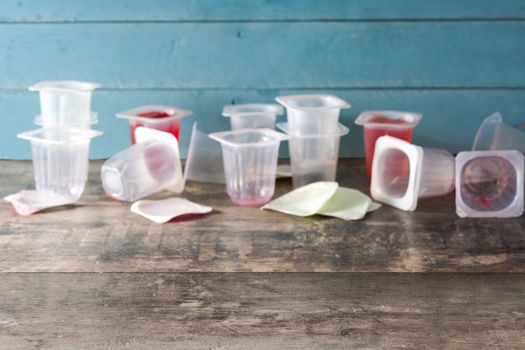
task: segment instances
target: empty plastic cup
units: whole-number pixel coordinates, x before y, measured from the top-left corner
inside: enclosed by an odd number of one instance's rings
[[[30,140],[32,148],[32,156],[36,190],[39,191],[49,191],[65,198],[73,202],[79,199],[84,190],[88,172],[89,154],[89,147],[91,138],[102,135],[101,132],[88,129],[83,129],[68,127],[49,127],[18,134],[18,138]]]
[[[425,148],[411,144],[400,139],[388,136],[379,137],[376,143],[370,191],[373,198],[378,201],[406,211],[412,211],[416,209],[419,198],[435,197],[450,193],[454,188],[454,178],[455,160],[452,154],[444,150]]]
[[[417,125],[422,117],[422,114],[414,113],[391,111],[364,111],[355,121],[355,123],[364,127],[364,142],[366,169],[368,177],[372,177],[372,165],[376,140],[380,137],[386,135],[401,139],[411,143],[413,130]]]
[[[44,127],[55,126],[69,126],[83,128],[89,128],[92,123],[91,101],[92,91],[99,87],[99,84],[77,81],[44,81],[29,87],[29,91],[38,91],[40,98],[41,115],[38,122]]]
[[[184,172],[184,180],[211,183],[225,184],[226,183],[224,171],[222,151],[215,140],[210,139],[207,134],[197,130],[197,123],[194,123],[187,155]]]
[[[286,135],[270,129],[244,129],[210,134],[211,139],[221,142],[226,181],[227,192],[232,201],[239,206],[259,207],[270,201],[274,193],[279,146],[281,141],[286,139]]]
[[[523,155],[514,149],[504,151],[483,151],[461,152],[456,156],[456,210],[459,217],[517,217],[522,215],[524,208],[524,185],[523,181],[524,162]]]
[[[281,115],[284,113],[283,107],[275,104],[242,104],[238,105],[230,105],[224,106],[222,114],[225,117],[230,117],[231,129],[236,130],[250,128],[268,128],[273,129],[275,128],[276,116]]]
[[[44,121],[43,120],[42,115],[36,115],[34,119],[34,124],[35,124],[42,127],[47,127],[52,126],[54,125],[44,125]],[[90,125],[93,125],[98,123],[98,113],[94,112],[91,112],[90,123]]]
[[[338,122],[341,109],[345,109],[351,107],[348,103],[337,97],[332,95],[319,94],[303,95],[280,96],[275,100],[287,108],[287,116],[288,126],[294,133],[306,135],[323,134],[334,134],[338,132],[339,128]]]
[[[315,182],[322,181],[334,181],[336,176],[340,140],[341,136],[346,135],[350,130],[343,125],[339,123],[336,132],[331,134],[309,135],[301,135],[291,129],[289,123],[278,123],[277,127],[286,133],[290,137],[289,142],[293,187],[296,188]]]
[[[139,127],[144,127],[166,132],[171,133],[180,142],[180,122],[181,118],[192,115],[192,111],[179,109],[175,107],[154,105],[148,105],[117,113],[117,118],[128,119],[130,127],[131,143],[135,145],[135,130]]]
[[[178,143],[175,137],[169,133],[143,127],[135,129],[137,143],[113,156],[104,163],[101,172],[102,184],[107,195],[118,200],[132,202],[167,188],[179,194],[184,188]]]
[[[525,133],[516,128],[514,128],[503,123],[502,117],[500,113],[495,113],[488,117],[483,121],[478,130],[473,145],[472,150],[517,150],[524,154],[525,154]]]

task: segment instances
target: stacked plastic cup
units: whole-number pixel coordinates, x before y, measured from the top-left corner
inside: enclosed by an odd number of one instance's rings
[[[313,94],[309,95],[278,96],[275,100],[287,108],[287,123],[278,123],[277,127],[289,135],[290,152],[293,186],[297,188],[313,182],[322,181],[334,181],[336,176],[337,162],[339,151],[340,137],[348,133],[348,129],[338,122],[341,109],[351,108],[349,104],[336,96],[321,94]]]
[[[23,191],[15,196],[17,202],[24,203],[32,203],[41,208],[73,203],[79,199],[84,190],[88,172],[89,148],[91,139],[103,133],[89,129],[96,121],[96,113],[91,111],[91,92],[99,86],[92,83],[72,81],[46,81],[29,87],[29,91],[38,91],[40,95],[40,104],[41,114],[35,118],[35,123],[43,128],[18,134],[19,138],[31,141],[36,191]],[[16,209],[17,203],[12,202]],[[30,207],[27,212],[32,212]]]

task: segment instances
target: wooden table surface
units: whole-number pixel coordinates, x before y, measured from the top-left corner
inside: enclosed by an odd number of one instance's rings
[[[99,176],[101,161],[91,162],[89,180],[84,195],[76,205],[51,209],[29,217],[18,217],[7,202],[0,203],[0,349],[245,349],[525,349],[525,221],[523,217],[512,219],[459,219],[454,212],[454,195],[421,201],[416,212],[408,213],[385,206],[360,221],[349,222],[325,217],[299,218],[257,209],[236,207],[231,204],[222,185],[189,183],[183,197],[214,208],[214,212],[204,217],[159,225],[131,213],[128,205],[111,200],[104,195]],[[33,186],[32,163],[23,161],[0,161],[0,196]],[[340,160],[338,179],[339,184],[369,192],[362,160]],[[277,181],[276,195],[283,194],[291,189],[290,179]],[[164,198],[171,194],[164,192],[153,197]]]

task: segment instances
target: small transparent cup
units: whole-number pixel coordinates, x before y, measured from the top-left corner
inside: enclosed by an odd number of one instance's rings
[[[192,115],[192,111],[179,109],[175,107],[155,105],[148,105],[117,113],[117,118],[127,119],[129,120],[131,140],[132,145],[136,143],[135,136],[135,130],[139,127],[144,127],[170,133],[180,142],[180,122],[182,118]]]
[[[339,126],[338,122],[341,109],[351,108],[351,105],[336,96],[323,94],[313,94],[309,95],[302,95],[280,96],[275,100],[287,108],[287,115],[288,127],[295,133],[302,135],[327,134],[334,134],[338,132]]]
[[[223,163],[223,159],[221,147],[217,147],[217,142],[209,138],[208,134],[197,130],[197,123],[194,123],[187,155],[184,172],[184,181],[193,181],[209,183],[225,184],[226,182]]]
[[[388,136],[383,136],[377,139],[373,164],[370,192],[373,198],[378,201],[406,211],[414,211],[418,203],[418,199],[445,195],[453,191],[455,182],[454,176],[455,172],[455,160],[452,154],[444,150],[425,148],[411,144],[403,140]]]
[[[77,201],[83,193],[88,173],[89,153],[90,139],[102,135],[99,131],[69,127],[63,127],[56,126],[26,132],[18,134],[18,138],[30,140],[32,148],[32,156],[36,191],[48,191],[64,198],[71,203]]]
[[[348,133],[349,129],[342,124],[338,124],[338,128],[335,133],[330,134],[310,135],[302,135],[295,132],[291,129],[289,123],[278,123],[277,127],[284,132],[290,137],[289,144],[291,163],[292,180],[294,189],[311,183],[321,181],[335,181],[336,175],[339,152],[340,138]]]
[[[372,177],[372,165],[376,141],[379,137],[388,135],[411,143],[413,130],[422,118],[421,114],[416,113],[393,111],[365,111],[355,119],[355,124],[363,126],[364,130],[364,142],[366,169],[368,177]]]
[[[286,135],[270,129],[245,129],[232,131],[209,134],[211,138],[221,143],[226,180],[227,192],[233,202],[239,206],[258,207],[268,203],[274,194],[279,145],[282,140],[286,139]]]
[[[40,98],[41,115],[37,117],[39,124],[44,127],[59,126],[68,126],[89,129],[93,121],[93,116],[91,110],[91,98],[93,90],[97,89],[100,85],[94,83],[75,81],[44,81],[29,87],[29,91],[38,91]]]
[[[138,127],[135,132],[137,143],[113,156],[104,163],[101,170],[101,178],[104,189],[107,195],[121,201],[131,202],[168,188],[175,193],[181,193],[184,188],[178,143],[175,137],[169,133],[143,127]]]
[[[517,150],[524,154],[525,154],[525,133],[516,128],[504,124],[500,113],[494,113],[494,114],[486,118],[479,127],[472,148],[473,151],[493,150]]]
[[[276,117],[283,114],[284,110],[282,106],[274,104],[240,104],[238,105],[230,105],[224,106],[222,116],[230,118],[231,126],[231,130],[237,130],[249,128],[264,128],[275,129]]]
[[[523,177],[524,167],[523,155],[519,151],[513,150],[500,151],[482,151],[460,152],[456,158],[456,211],[459,217],[517,217],[523,215],[524,205],[524,181]]]

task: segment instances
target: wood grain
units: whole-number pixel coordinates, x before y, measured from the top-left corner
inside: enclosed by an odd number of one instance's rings
[[[100,185],[99,170],[102,162],[93,162],[86,193],[75,206],[55,209],[28,217],[18,217],[6,202],[0,204],[0,271],[9,272],[182,272],[190,271],[243,272],[387,272],[525,272],[525,221],[523,217],[503,220],[493,219],[460,219],[455,214],[453,195],[420,201],[418,209],[414,213],[403,212],[386,206],[361,221],[349,222],[321,217],[299,218],[277,213],[233,206],[226,195],[224,186],[191,183],[187,188],[184,197],[215,208],[212,214],[198,219],[160,225],[154,224],[130,212],[129,205],[111,200],[105,196]],[[1,161],[0,196],[28,186],[32,181],[32,170],[29,162]],[[367,191],[368,183],[361,160],[356,161],[340,160],[338,179],[341,185]],[[278,180],[276,192],[279,195],[291,190],[290,180]],[[170,193],[159,193],[156,198],[167,197]]]
[[[493,274],[331,274],[146,274],[1,274],[0,295],[0,343],[7,349],[257,349],[489,349],[523,349],[525,345],[525,301],[525,280],[521,275]]]

